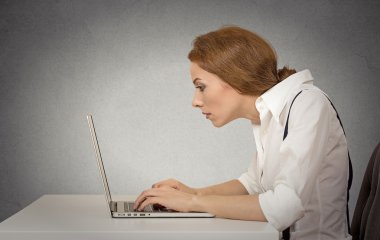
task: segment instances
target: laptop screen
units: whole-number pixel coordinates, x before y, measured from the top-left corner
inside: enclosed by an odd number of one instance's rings
[[[101,176],[104,188],[106,195],[106,199],[110,210],[111,212],[111,204],[112,200],[110,192],[106,175],[105,171],[98,142],[97,138],[93,121],[92,115],[88,114],[87,117],[87,119],[90,131],[93,144],[96,153],[96,157]]]

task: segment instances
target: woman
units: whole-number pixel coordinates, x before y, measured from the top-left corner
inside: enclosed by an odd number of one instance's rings
[[[345,215],[348,169],[348,156],[346,139],[334,108],[324,93],[313,85],[313,78],[309,70],[297,71],[285,67],[277,72],[277,56],[270,44],[253,32],[237,27],[225,27],[196,38],[188,57],[191,62],[190,70],[195,89],[195,94],[192,104],[196,107],[218,128],[238,118],[246,118],[252,122],[257,151],[246,173],[241,174],[240,178],[216,185],[197,189],[189,187],[173,178],[154,184],[152,188],[143,192],[136,200],[135,209],[142,210],[147,204],[158,204],[174,210],[186,212],[195,211],[212,213],[219,217],[233,219],[267,221],[280,231],[290,228],[291,239],[349,239]]]

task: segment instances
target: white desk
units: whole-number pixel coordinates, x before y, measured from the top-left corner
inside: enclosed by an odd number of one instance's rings
[[[216,218],[148,218],[126,219],[112,219],[107,211],[104,195],[45,195],[24,209],[4,221],[0,223],[0,239],[14,240],[29,239],[49,240],[53,239],[57,240],[66,239],[74,240],[78,239],[85,240],[108,239],[106,240],[121,239],[137,239],[141,240],[148,239],[162,240],[177,239],[183,240],[188,239],[222,240],[226,239],[241,240],[249,239],[272,240],[279,240],[279,234],[270,224],[266,223],[251,221],[241,221]]]

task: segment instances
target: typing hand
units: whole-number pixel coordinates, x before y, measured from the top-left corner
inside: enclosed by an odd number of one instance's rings
[[[189,187],[186,185],[175,179],[167,179],[162,181],[161,181],[152,185],[152,188],[157,188],[164,187],[164,186],[173,188],[179,190],[179,191],[191,194],[196,194],[196,190],[193,188]]]
[[[158,188],[152,188],[144,191],[136,198],[134,206],[134,210],[141,211],[148,205],[151,204],[157,207],[161,207],[172,210],[182,212],[191,212],[194,201],[194,195],[188,193],[182,192],[174,188],[166,186],[163,186]]]

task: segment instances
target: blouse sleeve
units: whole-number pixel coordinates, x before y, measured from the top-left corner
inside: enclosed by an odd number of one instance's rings
[[[248,168],[247,172],[243,173],[238,179],[242,185],[246,188],[247,192],[251,195],[253,194],[257,194],[261,192],[259,187],[257,174],[255,170],[257,169],[257,152],[256,152]]]

